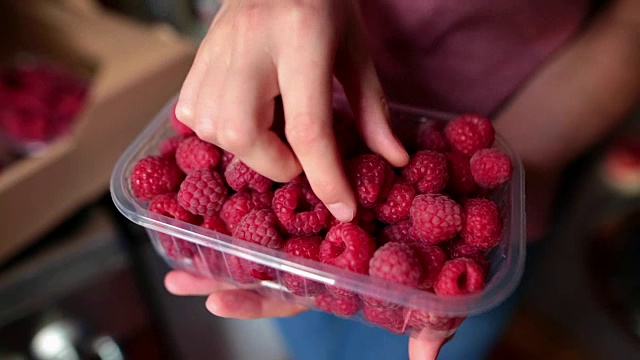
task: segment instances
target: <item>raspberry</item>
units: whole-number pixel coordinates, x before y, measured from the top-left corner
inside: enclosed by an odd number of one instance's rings
[[[211,216],[205,216],[203,222],[201,226],[207,229],[221,233],[227,235],[231,235],[224,221],[217,215]]]
[[[154,156],[149,156],[138,161],[133,168],[131,175],[131,188],[135,197],[140,200],[151,200],[154,196],[166,193],[172,192],[179,187],[184,175],[172,159]]]
[[[211,248],[206,247],[202,245],[200,248],[204,262],[208,268],[209,273],[214,276],[218,276],[223,271],[223,266],[222,253]]]
[[[249,191],[244,191],[233,194],[223,205],[220,214],[221,219],[226,223],[228,228],[232,231],[242,218],[252,210],[257,209],[266,209],[271,208],[272,196],[274,195],[269,192],[265,193],[260,193]]]
[[[258,192],[252,191],[250,192],[252,201],[253,201],[255,207],[259,209],[262,209],[271,208],[274,194],[270,191],[269,190],[265,192]]]
[[[404,315],[408,320],[408,325],[415,329],[421,329],[426,328],[435,331],[451,331],[457,328],[462,322],[464,318],[460,317],[450,317],[436,314],[436,313],[407,308]]]
[[[444,125],[442,122],[436,121],[429,121],[419,125],[417,139],[417,146],[419,150],[431,150],[441,152],[448,151],[448,144],[443,133]]]
[[[345,317],[349,317],[354,315],[361,309],[361,303],[358,297],[353,295],[349,296],[335,296],[326,292],[316,296],[316,304],[322,311],[333,313],[338,316]]]
[[[214,169],[218,164],[220,160],[220,154],[218,148],[214,145],[201,140],[195,136],[184,138],[176,150],[175,156],[177,164],[184,172],[188,174],[197,170],[206,169]]]
[[[149,205],[149,211],[192,224],[201,224],[202,218],[189,212],[178,204],[175,193],[168,193],[159,195],[153,198]],[[160,245],[164,248],[166,254],[171,258],[177,259],[181,257],[192,258],[197,251],[196,245],[187,241],[162,233],[158,233]]]
[[[436,294],[443,296],[452,296],[470,294],[476,293],[480,291],[484,288],[484,276],[482,268],[472,260],[465,258],[460,258],[447,261],[444,265],[433,287]]]
[[[453,195],[463,197],[473,193],[478,188],[471,173],[469,158],[463,155],[456,153],[446,153],[445,155],[447,159],[449,172],[449,178],[447,188]]]
[[[234,237],[272,248],[278,249],[282,246],[283,240],[277,228],[277,218],[271,209],[262,209],[260,210],[253,210],[243,217],[234,229],[232,233]]]
[[[377,250],[375,252],[369,263],[369,275],[373,277],[399,284],[412,287],[416,287],[421,279],[423,271],[420,263],[416,255],[409,245],[401,243],[390,242],[384,245]]]
[[[171,124],[176,133],[180,135],[186,136],[190,136],[195,134],[192,129],[185,125],[179,120],[178,119],[175,113],[175,105],[172,109],[171,114]]]
[[[362,314],[365,319],[384,328],[392,333],[401,334],[405,332],[404,309],[400,307],[399,308],[385,309],[365,304]]]
[[[228,184],[233,190],[240,191],[248,189],[252,189],[262,193],[267,192],[273,183],[273,181],[259,174],[254,170],[248,167],[248,166],[238,159],[234,158],[225,170],[224,174]]]
[[[267,266],[263,265],[238,257],[230,255],[226,255],[226,261],[231,278],[237,282],[245,284],[254,283],[258,280],[273,280],[276,278],[276,274],[275,270]]]
[[[432,288],[435,281],[443,266],[447,259],[447,255],[440,247],[433,245],[429,245],[422,243],[415,243],[410,245],[415,252],[423,270],[423,275],[420,283],[418,287],[424,290],[428,290]]]
[[[352,159],[350,166],[351,171],[350,174],[351,180],[356,189],[356,193],[359,203],[365,208],[371,208],[384,199],[391,186],[394,179],[393,169],[381,156],[372,154],[365,154]]]
[[[234,157],[235,156],[231,153],[225,150],[223,150],[223,151],[220,162],[220,167],[223,172],[224,172],[233,159]]]
[[[483,269],[483,273],[485,276],[489,273],[490,265],[483,253],[474,247],[468,244],[462,239],[458,238],[450,242],[446,247],[446,249],[451,259],[463,258],[467,258],[472,260],[478,264]]]
[[[163,233],[159,233],[158,239],[161,247],[165,250],[165,254],[170,258],[175,259],[185,258],[190,259],[194,257],[197,252],[197,245],[185,240],[173,237],[169,235]]]
[[[461,229],[461,209],[459,205],[450,198],[444,195],[417,195],[413,202],[410,213],[412,225],[411,232],[411,236],[429,244],[436,244],[453,238]]]
[[[446,125],[444,130],[445,136],[453,149],[458,152],[471,157],[476,151],[489,147],[493,144],[495,136],[494,128],[489,120],[478,115],[470,115],[462,115],[452,120]]]
[[[415,153],[411,158],[408,164],[402,170],[403,179],[410,183],[415,184],[417,189],[421,194],[432,193],[439,193],[444,189],[447,183],[448,177],[447,161],[444,155],[435,151],[423,150]]]
[[[193,172],[187,176],[180,186],[178,194],[178,200],[181,206],[195,214],[211,216],[217,213],[221,208],[227,197],[228,190],[221,175],[213,170],[207,169],[201,169]]]
[[[321,262],[341,268],[363,274],[368,273],[369,261],[375,251],[376,245],[373,239],[364,230],[357,226],[349,223],[341,223],[330,229],[327,234],[320,247],[320,252],[319,257]]]
[[[405,220],[394,224],[384,227],[379,236],[381,244],[385,244],[389,242],[397,242],[411,244],[416,242],[416,239],[413,238],[410,233],[410,230],[412,226],[410,220]]]
[[[511,178],[512,170],[512,166],[510,158],[508,156],[498,149],[492,148],[494,149],[486,149],[478,151],[471,157],[470,164],[471,172],[474,179],[479,186],[488,189],[493,189],[505,183]]]
[[[160,153],[162,156],[175,158],[175,154],[177,149],[183,138],[180,134],[175,136],[165,139],[160,146]]]
[[[412,287],[417,287],[421,279],[423,271],[416,254],[407,244],[390,242],[384,245],[375,252],[369,264],[369,276]],[[386,308],[394,308],[398,305],[393,303],[373,297],[366,296],[362,299],[368,305]]]
[[[220,212],[220,216],[227,226],[232,231],[242,218],[255,208],[255,205],[249,192],[239,192],[232,195],[223,205]]]
[[[409,213],[412,202],[416,194],[415,189],[410,185],[399,183],[394,183],[387,196],[385,202],[378,205],[374,208],[375,214],[380,221],[390,224],[396,223],[409,218]]]
[[[301,237],[290,238],[284,245],[282,250],[287,253],[307,259],[319,261],[319,250],[322,238],[318,236],[305,236]],[[294,294],[300,296],[314,296],[319,293],[324,289],[323,285],[313,281],[307,280],[302,277],[287,273],[283,273],[283,280],[286,287]]]
[[[179,205],[176,193],[165,193],[167,194],[156,195],[149,204],[149,211],[178,220],[197,225],[202,223],[202,217],[193,214]]]
[[[463,218],[461,235],[465,242],[479,250],[488,250],[497,244],[501,237],[501,222],[498,207],[492,200],[477,198],[479,199],[471,199],[466,202],[463,208]]]
[[[309,235],[316,234],[323,230],[326,226],[329,214],[328,210],[313,192],[309,186],[305,184],[295,183],[289,183],[275,191],[273,199],[273,208],[282,226],[289,234],[296,235]]]

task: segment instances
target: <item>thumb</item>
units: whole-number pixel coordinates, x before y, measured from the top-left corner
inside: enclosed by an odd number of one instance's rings
[[[446,339],[420,339],[410,338],[409,343],[409,360],[433,360],[437,359],[438,354],[440,350]]]

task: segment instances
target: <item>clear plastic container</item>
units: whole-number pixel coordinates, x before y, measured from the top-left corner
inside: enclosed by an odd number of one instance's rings
[[[314,261],[292,256],[283,252],[244,241],[148,211],[145,203],[135,199],[130,188],[130,173],[137,160],[148,155],[157,154],[160,142],[173,134],[170,123],[172,99],[120,158],[112,175],[111,191],[114,204],[129,220],[146,228],[155,248],[171,267],[222,280],[244,289],[250,289],[268,297],[273,297],[319,310],[314,296],[319,287],[339,288],[362,297],[372,297],[382,301],[388,305],[381,317],[388,320],[373,324],[365,319],[361,311],[349,317],[396,332],[423,338],[445,338],[453,334],[464,317],[486,311],[502,303],[516,287],[522,275],[525,257],[524,179],[523,168],[518,158],[498,135],[495,145],[511,157],[513,165],[512,180],[491,196],[498,203],[503,219],[503,235],[500,243],[486,255],[491,264],[485,289],[477,294],[452,297],[442,297],[429,292],[390,283]],[[432,119],[447,120],[451,115],[426,111],[397,105],[391,105],[392,122],[400,139],[411,146],[421,125]],[[301,296],[293,294],[284,284],[284,278],[293,275],[305,283],[305,291]],[[239,276],[235,269],[239,266],[250,267],[274,280],[259,280],[253,277]],[[339,106],[344,103],[339,99],[334,102]]]

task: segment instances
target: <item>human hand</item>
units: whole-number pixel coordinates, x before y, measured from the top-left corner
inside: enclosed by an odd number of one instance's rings
[[[275,181],[287,182],[304,170],[313,190],[336,218],[342,221],[350,221],[356,213],[356,201],[343,169],[332,126],[332,87],[334,74],[341,83],[356,117],[359,132],[370,149],[384,157],[394,166],[404,166],[408,161],[408,154],[392,133],[388,123],[389,115],[383,92],[365,45],[364,33],[356,2],[351,0],[311,0],[303,2],[290,0],[228,0],[223,3],[199,49],[192,67],[183,85],[176,108],[176,116],[201,138],[233,153],[250,167]],[[272,131],[274,100],[278,95],[282,95],[285,117],[285,134],[290,147]]]
[[[206,307],[211,313],[220,317],[242,319],[255,319],[269,317],[284,317],[293,316],[307,310],[302,306],[288,303],[281,300],[267,298],[249,290],[240,290],[231,285],[213,280],[208,278],[198,277],[183,271],[175,270],[168,273],[165,279],[165,286],[172,294],[182,296],[207,296]],[[420,333],[416,338],[409,338],[409,360],[436,360],[439,350],[447,339],[421,339]]]

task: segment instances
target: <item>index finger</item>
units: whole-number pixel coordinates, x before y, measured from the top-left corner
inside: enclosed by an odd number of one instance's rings
[[[279,64],[279,81],[286,119],[285,130],[286,136],[304,171],[314,192],[338,220],[346,222],[353,220],[356,209],[356,201],[345,173],[333,131],[332,120],[332,66],[330,53],[317,56],[296,54],[285,58],[293,61],[284,61]]]

